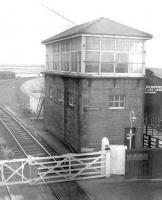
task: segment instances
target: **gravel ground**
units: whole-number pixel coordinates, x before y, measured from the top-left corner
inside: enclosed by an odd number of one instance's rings
[[[162,200],[162,181],[128,181],[126,180],[113,182],[108,179],[99,179],[97,180],[87,180],[83,182],[80,182],[80,185],[86,190],[87,190],[90,195],[96,200]]]

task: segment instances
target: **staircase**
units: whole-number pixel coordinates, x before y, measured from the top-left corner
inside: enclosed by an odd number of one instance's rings
[[[41,118],[39,117],[43,118],[44,104],[44,90],[42,90],[40,96],[36,110],[36,118],[39,119]]]

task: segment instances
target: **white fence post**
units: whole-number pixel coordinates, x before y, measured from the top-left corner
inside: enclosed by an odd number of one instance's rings
[[[110,148],[105,150],[106,151],[105,162],[105,172],[106,178],[109,178],[110,176]]]
[[[109,142],[108,138],[104,137],[102,140],[101,151],[105,153],[105,157],[102,161],[101,168],[101,174],[107,175],[106,176],[106,178],[109,178],[110,176],[110,151]]]
[[[31,174],[32,173],[31,170],[32,156],[28,155],[27,160],[28,160],[29,170],[29,178],[28,178],[30,183],[32,183],[32,179]]]

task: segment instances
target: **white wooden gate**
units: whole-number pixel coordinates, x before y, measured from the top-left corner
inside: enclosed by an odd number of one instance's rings
[[[110,154],[110,151],[102,151],[98,152],[89,153],[73,154],[67,154],[58,156],[48,157],[34,157],[28,156],[28,158],[24,159],[6,160],[0,161],[0,185],[26,184],[24,183],[37,184],[59,182],[78,180],[84,179],[104,177],[107,176],[107,168],[109,168],[110,163],[107,163],[106,161]]]

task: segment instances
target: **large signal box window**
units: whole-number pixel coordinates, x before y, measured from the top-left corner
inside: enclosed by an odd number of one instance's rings
[[[97,37],[93,37],[87,36],[86,39],[86,43],[85,64],[85,72],[88,73],[138,73],[142,73],[144,61],[143,56],[144,52],[143,41],[141,40],[133,40],[133,41],[129,39],[118,39]]]
[[[77,73],[86,74],[107,74],[114,73],[118,74],[129,73],[143,73],[143,68],[145,63],[145,57],[144,42],[143,40],[126,38],[112,38],[104,36],[98,37],[100,36],[83,36],[78,36],[74,38],[67,39],[51,43],[46,45],[46,71],[58,71],[67,73],[68,72],[75,74]]]
[[[60,41],[51,43],[51,44],[46,45],[46,67],[48,71],[52,71],[52,70],[56,71],[69,72],[81,72],[81,37],[75,37],[77,38],[73,38]]]

